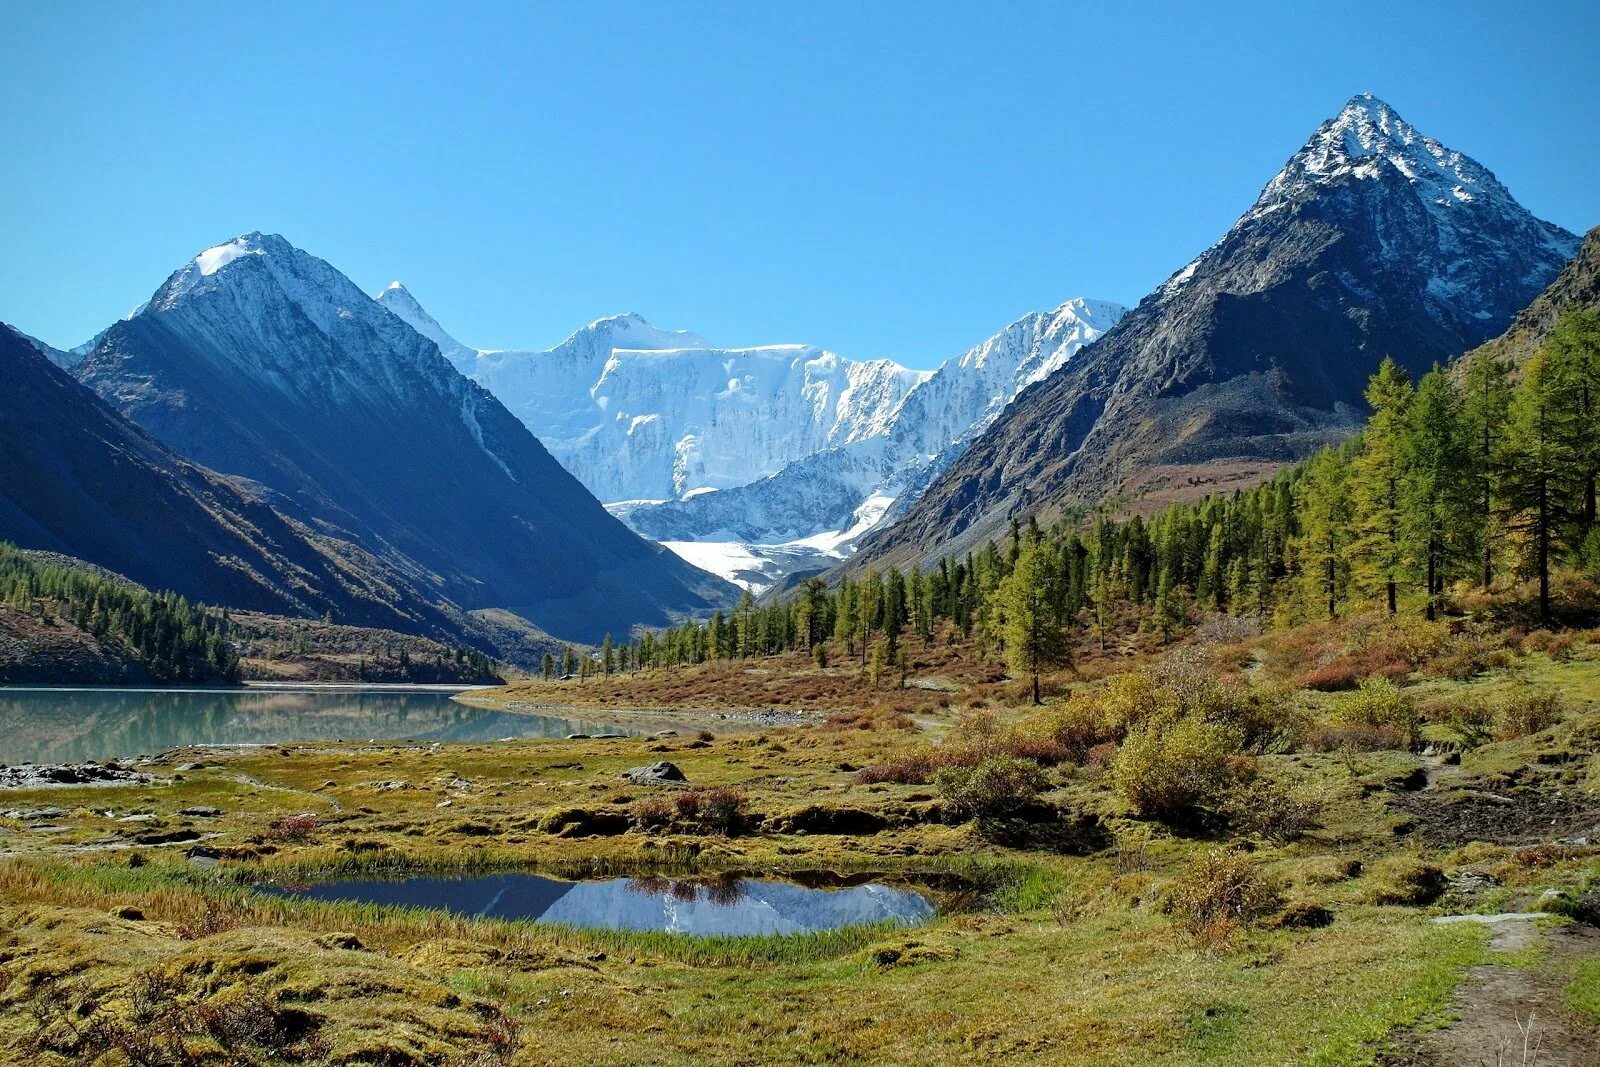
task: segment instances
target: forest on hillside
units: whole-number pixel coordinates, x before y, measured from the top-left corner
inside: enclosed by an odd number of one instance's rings
[[[1207,613],[1226,613],[1286,625],[1373,606],[1394,616],[1409,611],[1431,620],[1450,613],[1497,611],[1508,626],[1589,622],[1600,607],[1594,584],[1600,573],[1600,530],[1595,509],[1600,453],[1600,312],[1575,310],[1564,317],[1541,349],[1520,367],[1484,347],[1453,367],[1436,367],[1415,382],[1386,358],[1365,389],[1371,414],[1361,433],[1255,488],[1171,506],[1152,517],[1118,518],[1108,512],[1044,528],[1014,523],[1010,538],[928,569],[875,571],[832,587],[815,578],[784,602],[758,605],[747,594],[733,611],[615,644],[608,637],[598,657],[546,658],[544,674],[627,671],[810,649],[822,665],[832,655],[858,656],[874,683],[901,663],[907,633],[929,642],[942,632],[975,639],[1030,676],[1066,663],[1079,641],[1106,641],[1117,628],[1135,624],[1168,639]]]
[[[168,592],[154,592],[91,567],[51,560],[0,541],[0,605],[47,628],[69,626],[118,652],[155,682],[236,682],[239,678],[239,661],[226,636],[226,621],[222,614]]]

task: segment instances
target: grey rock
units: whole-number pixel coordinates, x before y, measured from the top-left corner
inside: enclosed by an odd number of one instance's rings
[[[631,768],[622,776],[634,785],[649,785],[679,788],[686,787],[688,783],[685,775],[674,763],[662,760],[644,767]]]

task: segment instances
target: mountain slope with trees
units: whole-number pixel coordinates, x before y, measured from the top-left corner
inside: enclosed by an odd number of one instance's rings
[[[1321,126],[1219,242],[1173,276],[1067,367],[1021,395],[895,526],[869,537],[849,567],[860,570],[882,560],[904,565],[932,554],[962,553],[1003,531],[1015,519],[1191,483],[1198,496],[1218,466],[1247,460],[1261,472],[1300,459],[1353,433],[1360,426],[1362,385],[1387,353],[1414,377],[1502,332],[1578,250],[1577,237],[1526,212],[1486,168],[1413,129],[1383,102],[1362,94]]]

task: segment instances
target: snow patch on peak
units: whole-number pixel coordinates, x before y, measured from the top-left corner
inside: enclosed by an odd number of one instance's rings
[[[646,350],[706,349],[712,347],[709,341],[697,334],[686,330],[667,331],[658,328],[634,311],[596,319],[569,336],[559,348],[579,343],[586,335],[603,339],[613,349]]]
[[[210,276],[240,257],[246,255],[256,255],[263,254],[264,250],[257,239],[259,235],[240,236],[227,243],[209,248],[201,252],[193,261],[201,276]]]

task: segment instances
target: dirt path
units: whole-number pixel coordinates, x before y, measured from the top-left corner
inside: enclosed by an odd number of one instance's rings
[[[1455,1020],[1442,1028],[1399,1036],[1397,1047],[1380,1061],[1387,1067],[1600,1067],[1600,1035],[1575,1018],[1566,1007],[1566,989],[1575,960],[1600,954],[1600,929],[1582,926],[1562,926],[1540,929],[1535,920],[1521,918],[1492,924],[1491,949],[1507,953],[1543,948],[1543,955],[1532,968],[1490,964],[1473,967],[1452,997]]]

